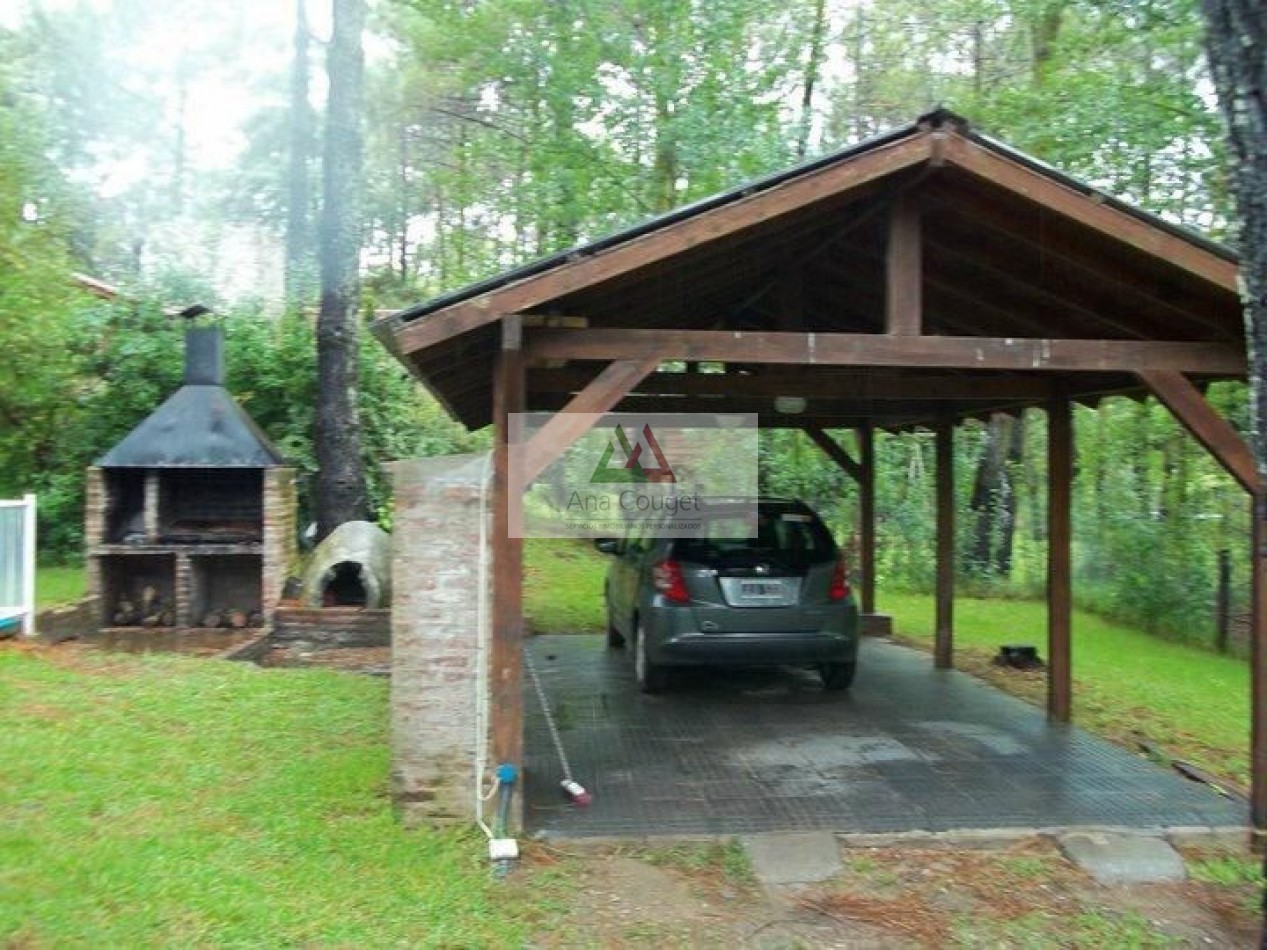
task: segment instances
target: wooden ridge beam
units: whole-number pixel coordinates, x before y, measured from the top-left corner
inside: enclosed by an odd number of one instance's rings
[[[1247,443],[1231,424],[1208,403],[1200,391],[1180,371],[1139,371],[1138,376],[1155,396],[1214,458],[1247,492],[1254,494],[1260,490],[1261,485],[1253,452]]]
[[[850,455],[847,450],[819,426],[809,425],[802,428],[810,439],[830,458],[856,482],[860,482],[863,477],[863,466]]]
[[[621,275],[796,210],[902,170],[926,162],[930,155],[929,133],[920,133],[788,180],[773,187],[699,213],[606,249],[573,257],[549,269],[394,327],[395,349],[407,354],[493,322],[505,315],[538,306],[550,300]]]
[[[603,360],[640,358],[658,352],[664,359],[776,364],[999,370],[1141,372],[1155,370],[1171,370],[1220,376],[1243,376],[1246,371],[1246,353],[1228,344],[1205,341],[1145,341],[925,336],[904,337],[878,334],[766,332],[687,330],[590,329],[586,330],[537,330],[528,338],[528,355],[532,360],[553,359]]]
[[[1182,269],[1215,285],[1238,293],[1237,265],[1181,237],[1071,187],[959,135],[950,135],[944,143],[944,155],[947,163],[1014,193],[1027,200],[1039,203],[1057,213]]]

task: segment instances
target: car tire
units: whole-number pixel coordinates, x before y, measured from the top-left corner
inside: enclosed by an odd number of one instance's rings
[[[820,673],[824,688],[829,691],[840,691],[848,689],[851,685],[854,679],[856,671],[856,663],[829,663],[820,665]]]
[[[636,629],[634,651],[635,680],[639,691],[648,694],[662,692],[666,684],[666,672],[664,668],[651,662],[647,656],[645,631],[640,621]]]
[[[626,645],[626,640],[623,634],[618,631],[613,622],[609,610],[607,619],[606,642],[606,646],[610,649],[623,649]]]

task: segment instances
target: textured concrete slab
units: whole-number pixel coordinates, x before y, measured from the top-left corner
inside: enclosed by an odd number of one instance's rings
[[[827,880],[842,872],[843,868],[838,842],[832,834],[824,832],[789,832],[745,836],[742,841],[757,879],[765,886],[809,884]]]
[[[1160,837],[1140,835],[1091,832],[1074,832],[1059,836],[1058,843],[1065,856],[1103,884],[1141,884],[1179,882],[1186,879],[1186,870],[1182,857],[1170,844]]]
[[[537,636],[528,641],[577,780],[594,796],[589,808],[576,808],[562,801],[558,761],[535,693],[525,684],[525,815],[529,832],[551,837],[708,834],[735,835],[806,830],[878,835],[1011,830],[1056,834],[1073,830],[1137,830],[1155,833],[1172,828],[1246,828],[1247,808],[1075,727],[1049,724],[1042,710],[958,671],[934,671],[929,655],[874,639],[862,642],[859,672],[852,689],[843,693],[824,692],[816,673],[798,668],[675,670],[666,693],[647,697],[636,690],[628,650],[608,650],[598,636]]]

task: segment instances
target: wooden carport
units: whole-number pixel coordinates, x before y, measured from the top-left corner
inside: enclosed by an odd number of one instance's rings
[[[864,612],[875,610],[874,431],[925,427],[936,431],[938,528],[935,664],[953,665],[953,432],[960,420],[1039,407],[1049,417],[1048,715],[1059,722],[1070,719],[1072,405],[1114,394],[1156,395],[1257,502],[1261,493],[1251,451],[1237,432],[1203,399],[1203,384],[1245,377],[1246,354],[1235,257],[1228,249],[1115,200],[975,131],[961,118],[940,110],[896,131],[394,315],[376,324],[375,332],[460,421],[472,428],[494,423],[493,753],[498,761],[521,762],[522,540],[508,537],[508,414],[536,409],[561,413],[521,447],[529,474],[539,472],[586,431],[586,422],[572,414],[610,411],[758,412],[763,426],[801,429],[860,484],[861,596]],[[1267,527],[1255,502],[1252,568],[1252,825],[1267,831],[1267,550]],[[839,428],[857,432],[857,458],[828,432]],[[776,413],[775,397],[802,397],[802,412]]]

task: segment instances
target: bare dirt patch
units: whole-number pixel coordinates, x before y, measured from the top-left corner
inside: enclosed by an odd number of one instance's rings
[[[1181,885],[1102,887],[1065,860],[1051,842],[1038,839],[1001,850],[844,849],[844,873],[820,885],[763,889],[744,871],[738,845],[706,844],[598,849],[530,844],[525,860],[536,869],[556,869],[573,883],[561,927],[540,939],[545,946],[593,945],[597,946],[894,947],[1005,946],[1080,948],[1173,946],[1242,947],[1257,944],[1257,887],[1246,883],[1223,885],[1192,881]]]

